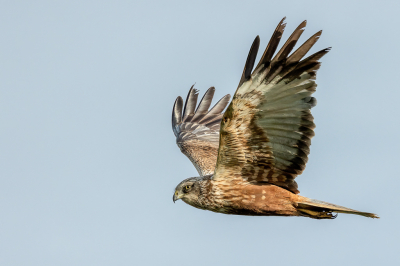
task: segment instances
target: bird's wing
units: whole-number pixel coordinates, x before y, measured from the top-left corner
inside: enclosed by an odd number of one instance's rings
[[[220,122],[222,117],[222,112],[229,102],[230,98],[229,94],[225,96],[209,110],[215,90],[213,86],[205,93],[196,110],[195,110],[197,102],[198,94],[197,90],[192,87],[189,91],[182,113],[183,100],[180,96],[176,100],[172,112],[172,128],[176,138],[176,143],[181,150],[191,161],[201,176],[208,175],[214,173],[217,157],[219,141]]]
[[[306,21],[300,24],[275,56],[273,57],[286,24],[283,19],[277,27],[260,61],[252,74],[259,43],[259,36],[255,39],[249,53],[241,79],[232,101],[224,114],[221,124],[220,137],[220,143],[217,164],[213,179],[221,180],[229,178],[237,178],[255,184],[271,183],[287,189],[293,192],[298,193],[295,177],[303,172],[308,159],[309,150],[315,127],[310,109],[316,105],[316,99],[311,96],[316,89],[316,72],[320,66],[319,59],[328,52],[330,48],[322,50],[302,60],[304,56],[320,37],[322,31],[315,34],[289,56],[291,51],[304,30]]]

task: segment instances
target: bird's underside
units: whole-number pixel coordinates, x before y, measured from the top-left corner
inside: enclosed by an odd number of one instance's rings
[[[192,190],[201,192],[195,197],[181,197],[185,203],[197,208],[225,214],[256,216],[299,216],[308,217],[316,219],[333,219],[337,217],[332,213],[342,213],[355,214],[367,217],[376,218],[380,218],[372,213],[362,212],[326,202],[311,199],[295,194],[288,190],[272,184],[250,184],[247,182],[237,180],[229,183],[213,180],[211,175],[203,177],[190,178],[181,182],[177,187],[174,197],[175,202],[181,195],[180,191],[186,189],[183,187],[190,183]]]
[[[174,201],[181,199],[188,204],[197,208],[228,214],[262,216],[303,216],[318,219],[331,219],[337,217],[332,213],[350,213],[378,219],[376,214],[358,211],[325,202],[314,200],[298,195],[299,191],[295,179],[305,168],[315,127],[310,109],[316,105],[316,99],[312,95],[316,88],[315,77],[320,65],[319,59],[331,49],[324,49],[304,59],[305,55],[320,37],[321,31],[311,37],[294,52],[290,54],[306,25],[305,21],[300,24],[275,56],[274,55],[286,24],[283,19],[278,25],[259,63],[253,68],[259,45],[259,36],[255,39],[249,53],[239,85],[227,109],[223,112],[229,101],[230,95],[224,96],[213,108],[209,109],[215,91],[213,87],[206,92],[196,109],[198,91],[191,87],[184,106],[182,98],[178,97],[174,105],[172,116],[172,126],[178,146],[194,165],[200,176],[184,180],[175,188]]]

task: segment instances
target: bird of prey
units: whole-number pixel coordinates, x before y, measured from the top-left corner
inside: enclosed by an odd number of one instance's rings
[[[291,52],[305,28],[306,21],[302,22],[294,31],[279,51],[275,54],[286,24],[283,18],[277,26],[258,64],[253,69],[260,42],[259,36],[256,37],[250,49],[238,87],[227,109],[223,112],[230,99],[230,95],[224,96],[213,108],[209,109],[215,90],[212,86],[205,94],[196,109],[198,91],[192,87],[189,92],[184,105],[181,96],[176,99],[172,113],[172,126],[178,146],[194,165],[200,176],[186,179],[177,185],[173,198],[174,202],[179,199],[196,208],[227,214],[262,216],[300,216],[318,219],[333,219],[340,213],[355,214],[373,218],[379,218],[376,214],[359,211],[298,195],[299,191],[295,178],[302,173],[307,162],[315,126],[310,109],[316,105],[316,100],[312,95],[316,89],[316,73],[320,66],[319,59],[329,52],[330,48],[323,49],[304,59],[303,58],[320,37],[322,31],[317,32],[292,53]]]

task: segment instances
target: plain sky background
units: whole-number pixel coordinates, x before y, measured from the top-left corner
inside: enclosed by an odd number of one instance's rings
[[[0,16],[0,266],[134,265],[400,265],[399,127],[399,47],[400,1],[97,1],[1,1]],[[288,24],[283,39],[287,38],[302,20],[309,20],[301,42],[322,28],[322,36],[311,52],[332,46],[332,51],[322,59],[323,64],[318,73],[317,106],[313,111],[317,127],[306,171],[297,180],[302,195],[364,211],[374,212],[381,216],[380,220],[342,214],[335,220],[315,220],[304,218],[229,216],[196,209],[180,201],[173,205],[172,196],[176,185],[185,178],[198,175],[195,168],[176,146],[170,123],[172,106],[177,95],[185,96],[194,82],[201,95],[211,86],[217,87],[214,102],[224,95],[235,91],[251,44],[256,35],[260,35],[263,50],[277,24],[286,15]]]

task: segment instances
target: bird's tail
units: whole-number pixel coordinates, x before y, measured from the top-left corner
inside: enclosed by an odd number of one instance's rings
[[[337,213],[341,213],[354,214],[372,218],[380,218],[375,214],[366,212],[362,212],[333,204],[317,200],[309,199],[307,198],[303,201],[298,203],[297,210],[306,216],[317,219],[334,219],[338,215],[333,215],[332,212]]]

